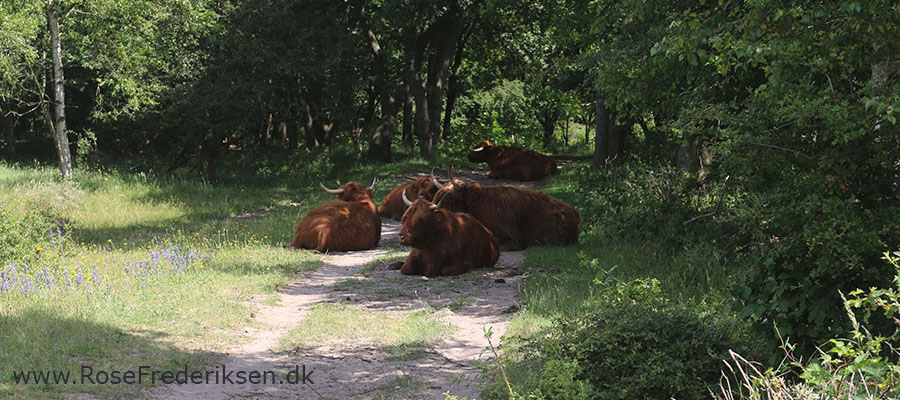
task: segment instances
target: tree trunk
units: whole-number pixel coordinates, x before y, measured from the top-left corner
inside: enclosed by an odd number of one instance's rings
[[[297,125],[295,121],[292,120],[287,123],[287,140],[286,144],[288,148],[292,150],[296,150],[298,144],[299,138],[299,134]]]
[[[454,2],[442,17],[435,23],[434,38],[432,42],[433,54],[429,64],[427,89],[428,89],[427,97],[429,118],[429,133],[432,139],[432,146],[439,144],[441,140],[441,115],[444,90],[449,76],[450,66],[470,14],[469,11],[460,9],[458,3]]]
[[[0,115],[0,121],[2,121],[2,128],[0,128],[0,138],[2,138],[5,145],[3,149],[6,154],[15,154],[16,148],[16,132],[15,128],[18,121],[14,116],[8,115]]]
[[[543,135],[542,140],[545,151],[549,149],[552,143],[552,139],[559,116],[558,112],[545,110],[545,112],[539,115],[538,119],[543,131]]]
[[[705,178],[708,173],[708,167],[711,162],[711,156],[705,144],[702,136],[698,134],[687,134],[685,138],[687,143],[682,146],[678,152],[677,167],[681,170],[691,173],[697,173],[701,179]]]
[[[59,24],[55,1],[53,0],[48,0],[47,7],[47,14],[51,37],[51,43],[53,64],[54,86],[55,99],[54,104],[54,110],[55,114],[53,120],[54,136],[60,163],[60,170],[62,179],[71,179],[73,174],[72,161],[67,132],[65,114],[65,105],[64,82],[63,67],[61,57],[61,45],[59,31]]]
[[[450,131],[453,109],[454,109],[456,100],[459,94],[459,79],[461,72],[461,66],[464,47],[465,43],[465,39],[461,39],[457,47],[453,63],[453,71],[448,80],[447,97],[444,115],[443,128],[443,137],[447,139],[450,135]]]
[[[382,118],[375,131],[370,142],[369,155],[382,162],[392,162],[391,146],[392,138],[396,129],[396,111],[395,100],[388,86],[386,61],[377,37],[372,28],[365,6],[363,4],[360,8],[360,21],[365,37],[374,57],[375,89],[379,95],[382,108]]]
[[[415,81],[416,68],[415,55],[415,39],[409,39],[413,43],[406,46],[406,57],[404,61],[403,96],[403,106],[402,139],[409,148],[414,146],[413,132],[414,122],[414,112],[413,108],[415,100],[413,94],[413,85]]]
[[[407,147],[413,147],[414,145],[413,133],[414,119],[414,108],[413,110],[414,100],[408,85],[406,85],[404,104],[403,102],[403,120],[402,124],[403,136],[403,140]]]
[[[655,131],[651,131],[648,126],[645,119],[642,116],[639,120],[640,126],[643,132],[645,137],[645,141],[649,144],[656,144],[661,142],[661,139]]]
[[[424,46],[417,49],[414,63],[416,63],[410,88],[412,92],[415,104],[415,132],[419,140],[420,155],[424,158],[429,159],[433,158],[433,148],[432,137],[429,131],[430,126],[429,121],[428,105],[426,97],[426,92],[421,72],[422,59],[424,55]]]
[[[596,111],[596,116],[595,121],[596,125],[595,142],[595,148],[593,156],[592,165],[595,170],[605,169],[609,156],[608,145],[609,127],[609,115],[603,99],[602,94],[598,92],[595,103]]]

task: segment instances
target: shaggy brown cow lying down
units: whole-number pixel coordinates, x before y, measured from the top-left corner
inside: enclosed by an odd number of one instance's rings
[[[403,183],[393,188],[388,195],[384,196],[379,212],[383,218],[387,218],[396,220],[400,220],[407,207],[401,195],[405,189],[407,197],[415,199],[421,196],[425,199],[430,201],[438,188],[436,187],[429,176],[422,176],[414,181]]]
[[[297,225],[294,238],[291,244],[292,248],[314,249],[323,252],[329,250],[338,251],[361,250],[374,248],[380,239],[381,221],[372,198],[375,180],[371,186],[367,187],[358,183],[352,182],[343,185],[338,189],[330,189],[320,184],[325,191],[339,195],[339,200],[328,201],[309,211]]]
[[[464,213],[451,212],[440,208],[429,201],[422,199],[411,202],[405,199],[410,205],[402,218],[402,226],[399,236],[400,244],[413,247],[406,261],[392,263],[389,269],[399,269],[403,275],[424,275],[428,277],[460,275],[476,268],[493,266],[497,262],[499,255],[498,243],[489,230],[474,218]]]
[[[442,208],[453,211],[468,213],[485,225],[497,239],[503,251],[520,250],[533,245],[560,245],[577,243],[580,230],[580,217],[577,210],[557,199],[538,191],[508,186],[483,186],[476,184],[471,185],[451,176],[451,180],[435,194],[434,200],[440,203]]]
[[[485,139],[472,149],[467,157],[470,162],[487,162],[490,169],[490,177],[495,178],[525,181],[533,181],[543,179],[557,171],[557,162],[551,158],[533,151],[517,147],[495,145]]]

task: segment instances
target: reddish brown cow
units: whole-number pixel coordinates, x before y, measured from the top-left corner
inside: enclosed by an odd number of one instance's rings
[[[399,236],[400,244],[413,247],[406,261],[392,263],[389,269],[399,269],[403,275],[424,275],[428,277],[460,275],[476,268],[493,266],[497,262],[499,255],[499,249],[497,241],[488,229],[477,220],[468,214],[447,211],[424,199],[413,201],[402,217],[402,226]]]
[[[557,199],[538,191],[508,186],[483,186],[476,184],[471,185],[451,176],[450,181],[435,194],[434,199],[440,203],[442,208],[449,210],[468,213],[480,221],[495,235],[503,251],[520,250],[533,245],[560,245],[577,243],[580,230],[580,217],[577,210]]]
[[[377,212],[375,204],[372,200],[374,180],[372,186],[367,187],[358,183],[351,182],[343,185],[338,189],[330,189],[320,184],[327,192],[339,195],[339,200],[328,201],[309,211],[297,225],[294,238],[291,244],[292,248],[314,249],[323,252],[329,250],[338,251],[361,250],[370,249],[376,246],[380,238],[381,226],[381,220]]]
[[[557,171],[557,164],[555,160],[542,154],[518,147],[495,145],[485,139],[472,149],[467,157],[470,162],[487,162],[490,169],[490,177],[495,178],[525,181],[533,181],[543,179]]]
[[[422,176],[415,180],[398,185],[391,190],[389,194],[384,197],[379,212],[382,217],[396,220],[400,220],[407,207],[401,196],[402,192],[405,190],[408,197],[414,199],[420,196],[425,199],[431,201],[438,188],[436,187],[429,176]]]

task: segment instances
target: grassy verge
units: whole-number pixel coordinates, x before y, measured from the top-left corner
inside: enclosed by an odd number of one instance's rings
[[[302,323],[291,331],[283,340],[279,348],[283,351],[320,344],[350,343],[357,344],[369,344],[387,348],[408,348],[432,343],[451,333],[452,327],[442,322],[434,316],[434,310],[383,312],[371,311],[344,304],[320,304],[313,307]]]
[[[221,357],[219,352],[243,340],[244,327],[252,324],[251,314],[256,304],[274,304],[276,289],[293,279],[295,271],[319,267],[320,255],[286,249],[296,223],[312,207],[334,197],[320,190],[312,167],[298,172],[264,177],[229,176],[229,182],[213,185],[194,180],[121,173],[114,170],[77,170],[72,182],[58,182],[55,168],[0,164],[0,232],[0,255],[9,258],[0,288],[0,393],[13,398],[62,398],[68,393],[88,393],[106,398],[129,397],[135,388],[130,385],[92,385],[14,384],[12,370],[61,370],[77,376],[83,366],[109,370],[133,370],[144,364],[160,370],[209,365]],[[380,177],[374,193],[379,201],[400,179],[395,172],[412,173],[431,169],[425,162],[412,160],[385,167],[349,163],[338,168],[332,164],[322,175],[324,183],[333,187],[350,180],[368,183],[374,174]],[[419,342],[441,334],[445,328],[423,313],[394,317],[394,334],[408,336],[414,342],[384,342],[400,357],[409,357]]]
[[[219,352],[243,340],[243,328],[253,323],[250,315],[257,303],[271,303],[277,288],[293,279],[295,271],[319,267],[319,255],[285,249],[294,225],[304,212],[326,197],[311,188],[288,195],[288,189],[251,190],[233,186],[217,186],[96,171],[78,171],[74,182],[56,182],[53,169],[0,166],[0,202],[6,217],[0,229],[25,229],[11,233],[25,239],[0,243],[5,253],[15,255],[0,267],[0,392],[7,398],[62,398],[67,393],[86,393],[109,398],[129,397],[134,391],[134,385],[95,385],[15,384],[12,371],[59,370],[80,378],[81,369],[135,371],[142,364],[161,371],[206,366],[222,357]],[[50,228],[45,232],[15,222],[32,214],[46,215]],[[299,198],[300,206],[286,205]]]
[[[728,264],[724,257],[713,248],[696,245],[673,251],[664,244],[654,241],[615,240],[589,227],[582,233],[578,245],[563,247],[544,246],[527,248],[525,266],[541,272],[535,274],[527,280],[521,291],[523,308],[512,320],[509,335],[529,337],[542,329],[556,316],[576,314],[592,307],[598,295],[596,288],[599,281],[612,279],[624,282],[650,277],[659,281],[662,295],[680,303],[719,305],[733,300],[728,289],[743,276],[743,271]],[[576,206],[580,203],[570,186],[577,184],[568,176],[564,174],[549,181],[542,191]],[[581,210],[583,215],[593,210]]]
[[[617,398],[647,395],[652,392],[662,396],[703,392],[702,377],[717,376],[721,360],[709,358],[731,345],[752,350],[754,341],[748,338],[749,329],[735,317],[731,287],[744,278],[744,270],[728,263],[728,258],[713,246],[705,246],[702,241],[688,240],[679,247],[651,235],[641,238],[626,231],[606,229],[609,219],[641,207],[607,201],[604,193],[587,188],[569,168],[548,181],[541,190],[576,207],[582,215],[583,229],[578,245],[564,247],[532,247],[526,251],[525,266],[533,272],[520,290],[522,308],[512,319],[502,342],[503,352],[498,362],[504,367],[506,378],[496,368],[491,374],[494,380],[485,393],[486,398],[505,398],[509,396],[505,381],[509,379],[516,398]],[[702,341],[678,337],[679,326],[697,326],[691,335],[707,337]],[[620,376],[610,370],[629,371],[656,378],[628,378],[628,372]],[[677,388],[677,381],[689,385]]]

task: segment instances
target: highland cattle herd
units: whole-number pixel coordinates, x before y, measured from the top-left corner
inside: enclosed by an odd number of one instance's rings
[[[501,251],[521,250],[534,245],[567,245],[577,243],[580,230],[580,217],[578,211],[561,201],[539,191],[504,185],[489,185],[471,184],[455,177],[448,171],[449,180],[442,184],[431,171],[431,175],[395,186],[376,208],[372,192],[378,178],[368,187],[351,181],[334,190],[319,184],[326,192],[338,195],[338,200],[328,201],[309,211],[297,225],[291,247],[297,249],[313,249],[320,252],[335,251],[367,250],[377,246],[381,231],[381,218],[400,220],[399,244],[411,247],[411,252],[405,261],[392,263],[388,267],[407,275],[422,275],[428,277],[461,275],[477,268],[495,266]],[[557,170],[556,162],[551,158],[529,150],[508,146],[498,146],[484,140],[470,151],[469,161],[486,162],[491,170],[489,177],[525,181],[542,180]]]

